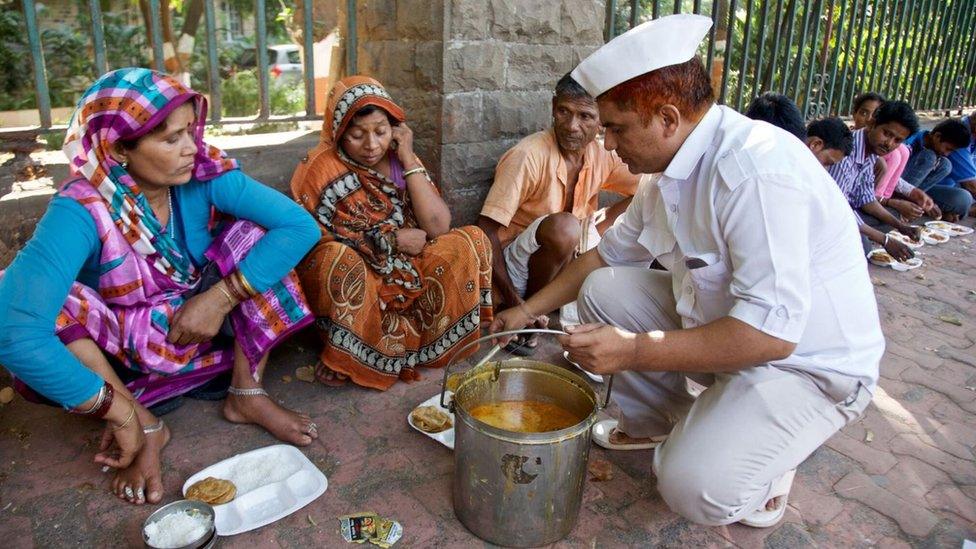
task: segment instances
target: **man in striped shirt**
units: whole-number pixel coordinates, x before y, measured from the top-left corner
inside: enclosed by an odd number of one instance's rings
[[[918,120],[910,106],[902,101],[886,101],[877,109],[874,119],[867,127],[853,132],[853,152],[841,161],[828,168],[828,172],[837,183],[854,211],[865,248],[869,251],[870,241],[882,245],[889,254],[899,261],[907,260],[914,255],[909,247],[865,223],[858,212],[866,214],[914,239],[919,238],[919,229],[902,221],[878,202],[875,196],[875,167],[878,156],[883,156],[898,146],[910,135],[918,130]]]

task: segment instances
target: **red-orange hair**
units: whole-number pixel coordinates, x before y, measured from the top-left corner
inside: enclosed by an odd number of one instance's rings
[[[693,122],[698,122],[714,101],[714,95],[709,77],[698,55],[686,62],[661,68],[631,79],[614,87],[601,95],[598,99],[612,101],[617,107],[623,110],[635,111],[639,114],[641,123],[646,125],[661,106],[668,104],[674,105],[682,115]]]

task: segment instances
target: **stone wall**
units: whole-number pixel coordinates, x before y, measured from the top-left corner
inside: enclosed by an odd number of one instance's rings
[[[417,152],[435,175],[455,215],[455,223],[473,223],[492,180],[494,167],[501,154],[525,136],[550,125],[550,98],[555,82],[603,42],[604,4],[601,0],[553,0],[549,1],[497,0],[365,0],[358,4],[358,72],[378,78],[407,111],[408,121],[416,134]]]
[[[474,221],[490,185],[498,158],[521,138],[550,125],[552,90],[557,80],[603,43],[604,2],[591,0],[538,1],[509,0],[451,0],[446,3],[445,27],[443,131],[441,175],[445,192],[459,221]]]

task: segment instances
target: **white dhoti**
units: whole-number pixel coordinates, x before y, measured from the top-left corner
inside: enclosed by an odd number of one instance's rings
[[[842,427],[860,416],[871,400],[871,393],[854,377],[829,372],[792,369],[779,363],[751,367],[734,373],[685,375],[677,372],[622,372],[615,375],[613,398],[620,408],[619,429],[631,437],[642,438],[669,433],[668,440],[656,449],[653,462],[660,493],[671,509],[692,521],[712,526],[736,522],[765,505],[775,480],[798,465]],[[635,267],[609,267],[592,272],[580,290],[578,304],[581,321],[612,325],[633,332],[681,329],[670,273]],[[688,389],[688,378],[708,387],[695,399]]]

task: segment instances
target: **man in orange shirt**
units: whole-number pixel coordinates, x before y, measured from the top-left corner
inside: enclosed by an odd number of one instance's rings
[[[602,234],[627,207],[637,187],[639,176],[630,173],[625,163],[613,152],[608,151],[595,139],[600,128],[598,109],[594,100],[568,73],[557,83],[552,101],[553,128],[529,135],[504,154],[497,165],[494,182],[485,201],[478,224],[490,238],[493,248],[493,286],[496,311],[517,306],[552,280],[576,255],[596,246]],[[601,190],[616,192],[628,197],[605,209],[598,211],[598,196]],[[529,354],[535,345],[534,339],[513,348],[516,354]]]

